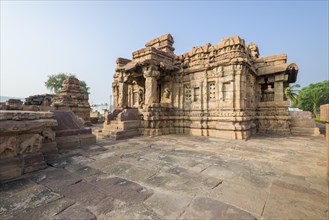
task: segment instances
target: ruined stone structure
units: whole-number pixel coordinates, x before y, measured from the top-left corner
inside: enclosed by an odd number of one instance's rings
[[[320,131],[313,119],[312,117],[312,113],[308,111],[293,111],[288,113],[291,117],[290,127],[291,133],[291,134],[296,135],[307,135],[316,136],[320,135]]]
[[[141,116],[141,130],[144,135],[157,135],[173,133],[220,137],[238,139],[245,139],[257,132],[272,133],[290,133],[289,125],[290,117],[287,111],[289,104],[284,95],[285,88],[296,81],[298,70],[297,64],[287,62],[287,55],[283,54],[267,57],[260,57],[258,46],[253,43],[246,45],[244,40],[237,36],[226,38],[216,45],[209,44],[198,47],[193,47],[191,52],[180,55],[174,55],[174,38],[168,34],[147,42],[144,49],[133,52],[132,59],[117,58],[113,85],[114,107],[118,113],[126,108],[137,108]],[[110,117],[104,125],[109,125],[119,119]]]
[[[46,106],[50,106],[52,103],[52,99],[57,95],[51,94],[42,94],[40,95],[36,95],[30,96],[26,98],[25,99],[24,105],[29,105]]]
[[[1,110],[0,113],[0,181],[13,178],[32,171],[47,167],[46,166],[46,161],[54,152],[57,153],[57,145],[55,141],[55,133],[52,129],[57,125],[57,121],[53,118],[53,113],[49,112],[14,111]]]
[[[128,108],[123,110],[119,109],[115,110],[107,116],[107,121],[104,122],[102,131],[98,135],[99,138],[106,138],[108,137],[116,140],[119,139],[123,139],[131,137],[138,136],[142,134],[143,130],[141,127],[140,115],[137,108],[131,109]]]
[[[56,135],[56,140],[58,149],[64,149],[77,147],[81,147],[91,145],[96,143],[96,136],[92,134],[91,128],[84,128],[84,121],[79,117],[71,111],[59,110],[52,111],[58,124],[53,130]]]
[[[80,117],[85,121],[85,125],[90,126],[91,126],[90,117],[90,113],[91,109],[88,100],[88,96],[87,96],[81,91],[79,81],[78,79],[72,76],[71,76],[64,80],[62,89],[60,91],[59,95],[53,98],[51,106],[55,107],[56,110],[69,110],[73,111],[76,115]]]
[[[91,128],[85,128],[81,118],[75,115],[72,111],[55,110],[52,112],[28,111],[0,110],[0,182],[14,178],[26,173],[41,169],[47,167],[46,163],[57,158],[60,150],[70,148],[74,148],[88,146],[96,143],[96,137],[92,133]]]
[[[23,102],[19,99],[8,99],[6,102],[2,103],[1,104],[0,110],[23,110]]]

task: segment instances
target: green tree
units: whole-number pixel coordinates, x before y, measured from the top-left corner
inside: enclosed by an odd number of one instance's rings
[[[298,84],[294,84],[296,85],[288,86],[284,91],[285,95],[290,101],[290,106],[292,102],[293,106],[297,106],[298,104],[298,94],[299,90],[295,88],[300,88],[300,85]]]
[[[316,117],[318,116],[319,108],[320,105],[327,104],[329,103],[329,79],[324,81],[313,84],[311,84],[301,89],[298,96],[298,107],[303,110],[305,111],[309,111],[313,112],[313,116]]]
[[[51,92],[55,94],[59,94],[59,92],[62,87],[63,81],[67,78],[71,76],[76,77],[74,74],[66,73],[58,73],[60,74],[56,74],[50,75],[49,74],[48,79],[45,83],[46,88],[50,90]],[[85,81],[80,80],[80,88],[84,94],[88,96],[90,94],[89,89],[90,91],[90,87],[88,87]]]

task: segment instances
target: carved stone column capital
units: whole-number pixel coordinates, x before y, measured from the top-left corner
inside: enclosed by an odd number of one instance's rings
[[[143,75],[145,78],[149,77],[153,77],[158,78],[160,76],[160,72],[158,70],[156,66],[152,65],[144,67],[143,68]]]

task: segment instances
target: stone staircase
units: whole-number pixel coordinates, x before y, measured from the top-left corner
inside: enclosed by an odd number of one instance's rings
[[[315,136],[320,135],[320,133],[319,129],[316,125],[316,124],[312,118],[311,112],[305,111],[299,111],[295,112],[289,112],[289,114],[291,117],[291,122],[290,129],[292,134],[294,135],[311,136]]]

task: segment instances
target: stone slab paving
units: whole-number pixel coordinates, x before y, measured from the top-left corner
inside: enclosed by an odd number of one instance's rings
[[[47,169],[31,173],[13,181],[0,183],[0,219],[152,219],[328,219],[328,180],[326,176],[325,139],[321,137],[255,137],[247,141],[242,141],[190,136],[167,135],[156,137],[139,137],[127,140],[116,141],[101,139],[95,145],[71,150],[67,149],[61,152],[59,157],[48,163]]]

